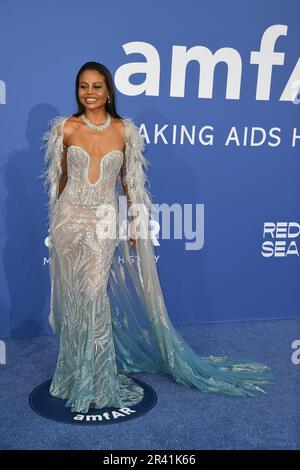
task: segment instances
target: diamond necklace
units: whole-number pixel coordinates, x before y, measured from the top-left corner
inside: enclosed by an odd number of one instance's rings
[[[106,120],[103,124],[97,125],[94,124],[90,122],[86,116],[84,114],[80,115],[80,117],[88,126],[89,127],[98,131],[102,131],[103,130],[109,126],[111,122],[111,116],[107,111],[107,116]]]

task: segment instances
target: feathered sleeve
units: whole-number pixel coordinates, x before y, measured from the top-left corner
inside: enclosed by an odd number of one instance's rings
[[[140,134],[138,129],[130,118],[124,118],[125,126],[125,161],[122,170],[122,182],[125,193],[130,204],[144,204],[149,211],[151,209],[152,197],[150,190],[150,184],[146,174],[146,172],[151,165],[149,161],[145,158],[143,154],[145,147],[144,137]]]
[[[62,172],[61,163],[63,152],[63,126],[64,122],[67,118],[61,116],[57,116],[49,122],[49,130],[46,131],[43,136],[43,144],[41,148],[45,153],[44,159],[46,168],[42,173],[40,177],[42,178],[45,190],[48,196],[47,208],[48,210],[48,223],[51,223],[52,214],[55,202],[58,198],[59,187],[59,183]]]

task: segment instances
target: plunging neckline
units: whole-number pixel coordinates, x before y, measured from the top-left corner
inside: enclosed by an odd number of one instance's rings
[[[95,186],[102,181],[102,160],[104,160],[110,154],[118,152],[125,156],[125,152],[121,150],[112,150],[103,155],[99,160],[98,164],[98,166],[100,161],[100,171],[99,176],[95,183],[91,183],[88,176],[90,167],[91,161],[94,158],[99,158],[97,157],[91,157],[89,153],[84,149],[81,147],[77,145],[70,145],[67,149],[67,156],[68,158],[70,148],[77,148],[81,150],[88,159],[88,163],[87,168],[85,172],[85,178],[87,182],[90,186]],[[65,122],[72,116],[68,116],[63,120],[62,127],[62,144],[64,140],[64,130]],[[125,120],[123,120],[124,128],[125,146],[126,144],[126,124]]]
[[[111,150],[103,155],[99,159],[98,163],[98,167],[100,166],[100,170],[99,176],[96,181],[92,183],[89,178],[89,171],[92,159],[98,159],[98,157],[91,157],[89,153],[84,149],[81,147],[77,145],[69,145],[67,149],[67,154],[69,154],[69,149],[74,148],[80,149],[87,157],[88,159],[88,164],[85,173],[86,180],[90,186],[95,186],[101,182],[102,178],[102,162],[105,158],[113,153],[115,153],[119,152],[120,153],[124,156],[124,152],[122,150],[116,149]],[[100,161],[100,165],[99,164]]]

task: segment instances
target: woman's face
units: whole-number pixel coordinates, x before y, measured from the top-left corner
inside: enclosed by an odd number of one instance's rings
[[[109,95],[109,91],[106,85],[105,81],[105,77],[96,70],[86,70],[80,75],[79,84],[78,94],[80,102],[86,109],[94,110],[105,106],[105,104]]]

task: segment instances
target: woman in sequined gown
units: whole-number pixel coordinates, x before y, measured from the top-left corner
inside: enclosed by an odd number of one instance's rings
[[[51,121],[49,130],[44,134],[46,170],[43,175],[49,196],[48,208],[50,241],[49,246],[51,293],[49,322],[59,341],[59,352],[55,371],[50,388],[51,395],[65,400],[72,412],[86,413],[91,408],[134,406],[143,400],[143,389],[127,374],[142,372],[167,374],[180,384],[197,388],[203,392],[220,393],[236,396],[252,396],[255,391],[264,392],[262,386],[273,382],[272,374],[266,366],[248,361],[230,361],[226,357],[198,356],[174,328],[169,318],[158,276],[153,245],[148,229],[151,205],[151,194],[147,187],[146,170],[149,164],[143,154],[144,141],[131,118],[122,119],[116,112],[112,76],[104,65],[90,61],[79,70],[76,80],[76,94],[78,113],[68,117],[58,116]],[[120,224],[121,200],[123,204],[125,227]],[[131,223],[138,213],[139,227]],[[137,212],[127,213],[128,206]],[[133,253],[136,261],[132,263]],[[98,124],[101,129],[94,129]]]

